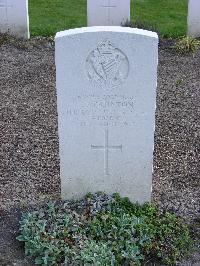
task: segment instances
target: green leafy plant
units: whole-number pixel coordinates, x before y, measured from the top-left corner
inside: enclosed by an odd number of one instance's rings
[[[177,259],[182,257],[187,253],[188,247],[192,245],[192,240],[191,240],[188,227],[184,224],[182,220],[174,214],[168,212],[164,213],[160,212],[156,206],[147,202],[144,205],[134,204],[127,198],[122,198],[117,194],[114,195],[115,200],[108,206],[109,212],[98,214],[91,224],[91,230],[90,234],[97,240],[103,239],[108,242],[112,243],[113,248],[118,247],[114,251],[118,259],[122,264],[123,258],[121,255],[119,250],[124,250],[126,253],[126,247],[134,247],[133,243],[136,243],[135,248],[139,248],[140,253],[137,252],[134,260],[137,264],[145,258],[156,258],[167,264],[175,263]],[[134,231],[130,229],[134,227]]]
[[[148,236],[144,234],[138,235],[136,229],[138,224],[142,223],[143,218],[138,218],[122,212],[116,213],[105,212],[105,213],[100,214],[91,222],[89,230],[89,234],[94,240],[99,241],[105,241],[109,245],[113,252],[118,263],[122,264],[126,262],[134,262],[139,264],[143,257],[140,252],[140,248],[144,242],[148,240]]]
[[[200,41],[194,38],[187,36],[183,36],[185,37],[181,37],[172,48],[176,50],[180,53],[188,53],[192,52],[194,54],[196,51],[200,46]]]
[[[102,242],[98,243],[94,241],[87,241],[85,244],[84,248],[81,251],[79,258],[80,262],[84,263],[85,266],[87,264],[92,265],[115,265],[115,257],[110,247],[107,243]]]
[[[174,214],[167,212],[161,212],[154,204],[148,203],[142,205],[131,203],[128,198],[122,198],[117,194],[110,196],[100,193],[96,194],[88,194],[86,198],[76,202],[59,202],[55,203],[51,202],[39,210],[23,215],[20,225],[21,234],[16,238],[20,241],[24,241],[26,255],[33,257],[37,265],[139,265],[148,260],[159,260],[164,263],[169,265],[174,263],[189,251],[192,243],[188,228],[179,217]]]

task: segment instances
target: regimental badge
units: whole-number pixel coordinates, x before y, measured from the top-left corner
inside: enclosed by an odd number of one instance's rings
[[[88,78],[93,82],[101,84],[107,88],[114,87],[123,83],[127,79],[129,71],[129,64],[127,56],[119,49],[114,46],[108,39],[98,45],[99,46],[88,55],[86,62],[86,66]]]

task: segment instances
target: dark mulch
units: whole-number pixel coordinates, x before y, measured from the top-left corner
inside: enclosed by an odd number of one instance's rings
[[[31,262],[23,258],[23,247],[15,240],[18,230],[18,222],[20,215],[19,206],[23,208],[40,202],[45,199],[54,198],[60,193],[58,146],[56,100],[54,53],[54,45],[51,39],[37,38],[27,42],[19,42],[9,38],[5,39],[0,36],[0,118],[0,195],[1,199],[0,244],[0,265],[31,265]],[[193,226],[194,232],[198,231],[200,218],[200,104],[200,50],[194,55],[180,55],[168,48],[170,43],[174,44],[173,40],[162,40],[159,52],[159,64],[155,146],[153,192],[153,200],[158,203],[160,207],[172,210],[182,216]],[[187,262],[183,262],[179,265],[200,265],[200,255],[197,251]]]

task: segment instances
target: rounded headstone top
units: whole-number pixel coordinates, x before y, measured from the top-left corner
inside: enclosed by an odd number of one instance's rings
[[[130,33],[134,34],[141,35],[158,39],[158,36],[156,32],[149,31],[141,29],[135,28],[126,27],[118,26],[96,26],[92,27],[88,27],[76,28],[63,31],[57,33],[55,37],[55,39],[63,37],[70,35],[74,35],[84,33],[88,33],[105,32],[111,32],[126,33]]]

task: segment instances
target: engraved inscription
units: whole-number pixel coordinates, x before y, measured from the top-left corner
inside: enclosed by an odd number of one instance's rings
[[[65,112],[68,119],[72,119],[73,123],[77,125],[86,126],[101,126],[105,127],[132,126],[134,125],[134,121],[133,117],[134,115],[135,101],[133,97],[134,96],[118,95],[80,95],[73,98],[71,104],[67,106]]]
[[[120,150],[122,153],[122,145],[117,146],[111,145],[109,145],[109,132],[107,128],[105,131],[105,144],[102,146],[91,145],[91,148],[94,150],[103,150],[104,152],[104,170],[106,175],[109,175],[109,151],[112,150]]]
[[[121,84],[125,81],[128,76],[129,70],[129,64],[127,56],[120,50],[113,45],[110,41],[106,40],[98,45],[98,47],[90,53],[86,61],[87,74],[90,80],[103,85],[106,88],[111,88]]]

